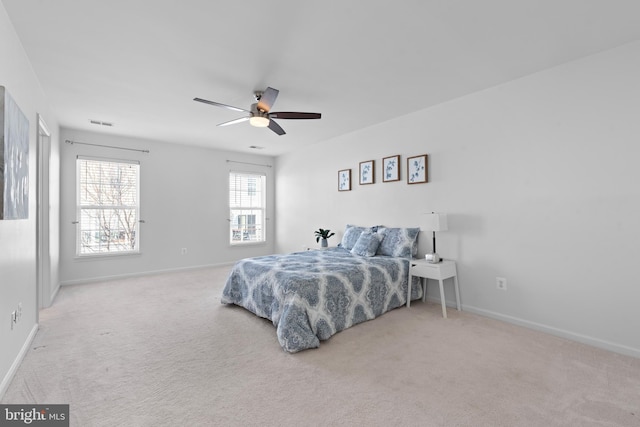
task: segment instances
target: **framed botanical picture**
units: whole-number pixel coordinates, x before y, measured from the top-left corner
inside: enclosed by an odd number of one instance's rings
[[[407,158],[407,180],[408,184],[424,183],[428,182],[428,170],[427,161],[428,155],[423,155],[416,156]]]
[[[383,182],[400,181],[400,156],[398,155],[383,158]]]
[[[338,171],[338,190],[341,191],[350,191],[351,189],[351,169],[344,169],[346,170],[342,170]]]
[[[375,182],[374,165],[374,160],[370,160],[368,161],[360,162],[359,167],[359,185],[373,184]]]

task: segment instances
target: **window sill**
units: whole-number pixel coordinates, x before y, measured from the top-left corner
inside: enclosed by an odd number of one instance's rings
[[[231,243],[230,242],[229,247],[234,248],[251,247],[260,246],[266,246],[267,242],[262,241],[264,242],[253,242],[235,243]]]
[[[105,253],[86,255],[74,255],[74,261],[86,261],[110,259],[115,258],[130,257],[134,257],[141,256],[141,252],[123,252],[119,253]]]

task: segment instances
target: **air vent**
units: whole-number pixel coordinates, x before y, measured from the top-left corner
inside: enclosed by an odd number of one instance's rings
[[[95,120],[91,120],[91,119],[89,120],[91,124],[100,125],[109,127],[113,127],[114,125],[113,123],[101,121]]]

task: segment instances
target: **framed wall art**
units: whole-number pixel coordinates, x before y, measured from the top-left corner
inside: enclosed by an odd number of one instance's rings
[[[400,181],[400,156],[395,154],[395,156],[385,157],[382,164],[383,170],[383,182]]]
[[[407,158],[407,180],[408,184],[424,183],[428,182],[428,167],[427,163],[428,155],[423,155],[415,156]]]
[[[370,160],[368,161],[360,162],[359,167],[359,184],[362,185],[370,184],[374,184],[375,180],[374,165],[374,160]]]
[[[29,215],[29,121],[9,94],[4,86],[0,86],[0,220],[13,220],[28,219]]]
[[[347,169],[343,170],[339,170],[338,173],[338,190],[341,191],[350,191],[351,189],[351,169]]]

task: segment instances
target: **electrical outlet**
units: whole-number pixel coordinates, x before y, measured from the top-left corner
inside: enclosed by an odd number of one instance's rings
[[[181,255],[186,255],[187,253],[187,248],[181,248]]]
[[[17,320],[16,319],[16,311],[12,311],[11,314],[11,330],[13,330]]]
[[[506,291],[507,289],[507,279],[502,277],[496,277],[496,288],[500,290]]]

